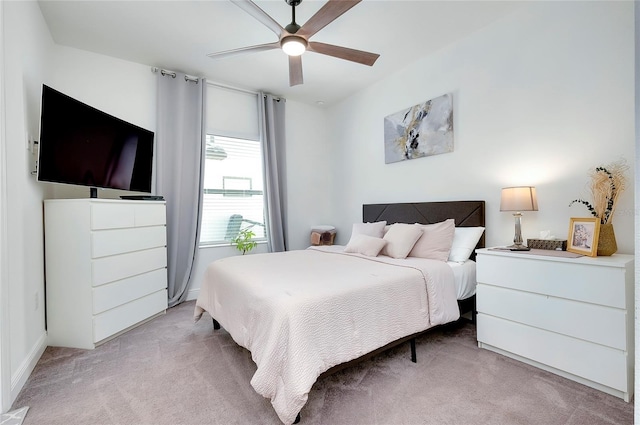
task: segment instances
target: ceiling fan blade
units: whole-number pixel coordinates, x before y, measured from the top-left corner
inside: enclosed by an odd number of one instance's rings
[[[295,34],[308,38],[312,36],[320,30],[343,14],[361,1],[362,0],[329,0],[326,4],[313,15]]]
[[[271,43],[246,47],[235,49],[219,52],[211,53],[207,54],[207,56],[214,59],[231,57],[234,56],[248,53],[252,53],[280,48],[280,42]]]
[[[303,84],[303,77],[301,56],[289,56],[289,72],[290,86],[293,87],[293,86]]]
[[[284,30],[282,26],[252,1],[250,0],[231,0],[232,2],[259,21],[275,33],[279,38]]]
[[[317,42],[313,42],[309,41],[307,50],[322,54],[335,57],[346,60],[359,63],[365,65],[372,66],[376,61],[380,55],[378,54],[352,49],[334,45]]]

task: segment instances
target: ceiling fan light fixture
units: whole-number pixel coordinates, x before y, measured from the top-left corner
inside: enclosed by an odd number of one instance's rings
[[[283,28],[280,24],[251,0],[230,0],[277,35],[278,41],[215,53],[207,54],[212,59],[248,53],[270,50],[280,48],[288,56],[289,68],[289,83],[292,87],[303,83],[301,55],[307,50],[316,53],[370,66],[374,64],[380,55],[330,44],[309,41],[316,33],[335,20],[362,0],[329,0],[312,16],[301,26],[296,23],[295,8],[304,0],[285,0],[286,4],[291,6],[291,22]]]
[[[304,38],[296,36],[287,36],[282,39],[281,43],[281,47],[284,52],[289,56],[299,56],[305,52],[307,47],[307,42]]]

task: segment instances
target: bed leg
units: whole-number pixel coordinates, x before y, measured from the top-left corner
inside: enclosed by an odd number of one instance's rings
[[[220,326],[219,322],[218,322],[213,318],[212,317],[214,330],[219,330],[220,328]]]
[[[412,338],[411,340],[410,338],[411,356],[411,360],[414,364],[415,363],[417,362],[416,351],[415,338]]]
[[[476,301],[476,297],[474,294],[471,307],[472,308],[471,313],[471,320],[472,324],[476,324],[476,318],[477,310]]]
[[[292,423],[297,424],[300,422],[301,418],[300,413],[298,413],[294,422]]]

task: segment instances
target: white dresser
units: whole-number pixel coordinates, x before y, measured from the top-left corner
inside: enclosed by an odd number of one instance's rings
[[[527,363],[629,401],[633,394],[634,356],[634,256],[616,254],[609,257],[596,257],[564,258],[526,253],[480,249],[477,253],[477,337],[479,346]]]
[[[166,206],[164,202],[94,199],[44,200],[45,233],[46,307],[48,345],[90,349],[137,325],[166,311],[167,298]]]

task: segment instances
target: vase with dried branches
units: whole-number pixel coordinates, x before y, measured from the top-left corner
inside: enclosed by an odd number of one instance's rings
[[[597,256],[611,255],[617,251],[617,246],[612,222],[613,216],[621,194],[623,193],[627,186],[628,180],[627,174],[629,167],[624,159],[622,159],[603,166],[597,167],[589,173],[590,179],[588,186],[591,196],[591,202],[579,198],[571,201],[570,206],[576,203],[584,204],[593,216],[600,219],[600,232]]]

